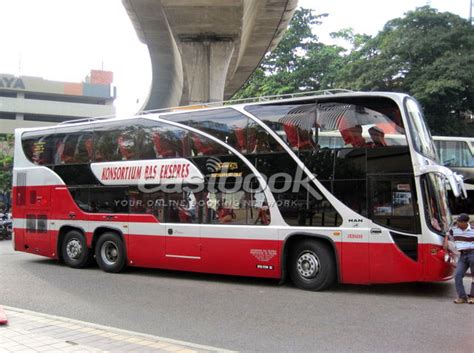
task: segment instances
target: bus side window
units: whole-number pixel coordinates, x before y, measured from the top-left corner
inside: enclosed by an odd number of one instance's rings
[[[154,145],[157,155],[164,158],[176,156],[176,152],[172,144],[169,140],[166,135],[159,132],[154,132],[153,135],[153,141]]]
[[[149,192],[142,192],[138,187],[132,186],[129,189],[129,196],[130,214],[150,214],[154,216],[158,221],[163,222],[164,220],[165,194],[161,191]]]
[[[54,164],[56,148],[55,140],[56,140],[54,135],[46,135],[42,134],[41,136],[25,137],[22,142],[23,147],[25,154],[29,160],[35,164],[42,165],[47,165]]]
[[[222,146],[215,142],[200,135],[193,133],[189,133],[189,137],[192,142],[193,146],[193,151],[194,149],[196,155],[201,156],[220,155],[227,154],[227,152]]]
[[[236,139],[238,150],[243,153],[246,153],[247,151],[247,129],[241,128],[235,128],[234,132]]]
[[[314,148],[314,144],[312,138],[312,130],[309,130],[298,127],[298,126],[287,123],[284,123],[283,127],[289,144],[293,148],[299,150],[305,150]]]
[[[77,145],[79,136],[74,134],[69,134],[71,135],[59,136],[56,144],[57,148],[55,159],[55,164],[71,164],[77,162],[76,145]]]
[[[86,163],[92,160],[93,152],[93,140],[92,133],[83,133],[79,138],[77,145],[76,152],[76,156],[77,162],[82,163]]]
[[[164,211],[165,215],[165,221],[171,223],[200,223],[200,207],[201,193],[196,193],[185,191],[170,193],[164,193],[165,200],[164,203],[165,207]]]
[[[128,213],[129,206],[128,197],[128,188],[124,187],[91,187],[90,190],[90,195],[89,202],[90,212],[107,213]]]
[[[119,151],[121,155],[123,160],[129,160],[134,159],[135,155],[135,142],[129,137],[128,137],[124,134],[120,134],[117,139],[117,143],[119,148]]]
[[[370,183],[371,193],[369,200],[370,209],[369,210],[371,218],[377,223],[398,230],[414,233],[419,231],[418,219],[416,207],[417,207],[416,194],[412,192],[414,182],[411,177],[405,177],[388,176],[384,177],[373,177]]]
[[[123,159],[119,152],[119,148],[118,144],[117,139],[119,132],[115,130],[110,131],[100,131],[96,132],[95,138],[94,149],[94,160],[98,162],[113,161],[118,161]]]

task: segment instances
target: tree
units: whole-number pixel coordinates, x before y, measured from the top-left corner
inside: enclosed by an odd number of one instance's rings
[[[14,138],[13,134],[7,134],[5,135],[0,135],[0,207],[9,208],[10,204],[10,196],[12,184],[13,152],[14,142]]]
[[[342,63],[341,53],[345,51],[342,47],[325,45],[319,42],[317,36],[312,33],[312,28],[321,23],[321,19],[328,15],[314,15],[311,10],[300,8],[295,13],[288,28],[278,46],[271,53],[267,54],[259,67],[255,71],[244,86],[233,98],[243,98],[318,90],[332,88],[335,80],[337,71]]]
[[[345,64],[338,77],[337,83],[346,87],[357,90],[375,90],[407,92],[417,98],[423,106],[430,127],[434,134],[449,135],[471,134],[462,118],[464,112],[473,111],[474,103],[474,28],[469,22],[456,15],[449,13],[440,13],[430,7],[426,6],[407,13],[405,17],[389,21],[378,35],[368,41],[360,48],[352,51],[345,59]]]

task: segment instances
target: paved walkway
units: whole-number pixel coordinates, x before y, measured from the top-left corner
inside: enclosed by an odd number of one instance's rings
[[[8,318],[8,325],[0,325],[0,353],[13,352],[147,352],[177,352],[181,353],[232,352],[222,349],[163,338],[89,323],[30,311],[16,308],[2,306]]]

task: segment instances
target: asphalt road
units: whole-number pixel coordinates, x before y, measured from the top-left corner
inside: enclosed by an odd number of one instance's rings
[[[474,345],[474,305],[456,305],[451,302],[455,295],[453,282],[363,286],[340,285],[323,292],[310,292],[297,289],[290,284],[281,286],[275,281],[267,280],[143,269],[131,269],[121,274],[106,274],[95,266],[81,270],[71,269],[54,260],[27,254],[13,252],[10,241],[0,241],[0,304],[181,340],[239,351],[280,352],[447,352],[472,352]],[[466,287],[471,279],[466,278]]]

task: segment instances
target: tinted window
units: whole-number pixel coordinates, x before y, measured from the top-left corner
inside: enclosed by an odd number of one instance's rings
[[[47,131],[40,131],[33,133],[24,133],[22,136],[22,146],[25,154],[28,159],[32,162],[36,164],[43,165],[49,165],[54,164],[55,160],[56,149],[56,139],[54,135],[52,129]]]
[[[449,208],[452,214],[457,215],[461,213],[466,213],[471,215],[474,214],[474,190],[467,190],[467,198],[455,197],[450,189],[448,190],[448,194]]]
[[[289,225],[300,226],[326,226],[333,227],[341,225],[342,219],[334,208],[319,191],[314,185],[303,183],[276,183],[272,190],[275,197],[282,216]]]
[[[228,109],[208,110],[165,115],[162,118],[190,126],[210,134],[240,151],[248,151],[251,137],[248,131],[249,118],[233,109]]]
[[[412,177],[398,177],[380,176],[371,178],[371,198],[369,199],[371,219],[375,222],[393,229],[413,233],[419,233],[420,230],[416,194],[414,186],[414,181]]]
[[[266,225],[270,224],[270,206],[267,201],[264,194],[259,187],[259,183],[249,168],[239,159],[230,153],[219,158],[193,158],[193,160],[206,177],[205,186],[203,196],[203,222],[213,224],[230,224],[241,225],[245,224],[260,225]]]
[[[119,149],[118,140],[121,133],[118,129],[114,130],[110,130],[108,126],[104,126],[94,133],[94,161],[99,162],[117,161],[122,160],[122,156]]]
[[[70,186],[79,185],[99,185],[99,182],[92,172],[90,168],[89,164],[77,164],[73,165],[57,165],[52,168],[59,176],[63,180],[65,184]]]
[[[70,188],[69,190],[72,196],[79,208],[86,212],[95,213],[128,213],[128,200],[127,189],[123,187],[102,187],[84,187]]]
[[[328,149],[322,149],[312,152],[308,152],[300,153],[300,158],[308,169],[321,181],[326,180],[332,179],[334,176],[334,160],[339,151],[332,150]]]
[[[320,148],[354,147],[358,148],[365,147],[383,147],[395,145],[406,145],[406,138],[400,112],[397,105],[391,100],[374,97],[353,99],[347,98],[345,102],[341,97],[335,101],[287,104],[255,105],[244,108],[259,118],[280,136],[289,146],[298,151]]]
[[[270,211],[269,206],[264,194],[261,192],[249,192],[239,188],[237,191],[227,192],[206,192],[204,202],[205,207],[204,212],[204,223],[238,225],[266,225],[270,224]]]
[[[82,188],[77,188],[73,187],[75,188],[69,188],[72,197],[76,203],[77,206],[82,210],[86,212],[92,212],[92,208],[90,204],[89,195],[89,189],[88,187]]]
[[[92,160],[93,154],[93,135],[91,131],[83,131],[79,132],[66,134],[57,134],[56,137],[56,150],[54,164],[69,164],[88,163]]]
[[[364,149],[341,149],[336,152],[335,165],[335,170],[334,175],[336,179],[365,179],[367,170],[366,165],[366,154]]]
[[[200,223],[201,213],[200,207],[202,206],[201,199],[201,193],[194,193],[186,190],[184,190],[177,192],[163,192],[164,217],[164,221],[171,223]]]
[[[89,189],[89,202],[90,212],[107,213],[128,213],[128,201],[127,188],[123,187],[93,187]]]
[[[367,149],[367,167],[368,173],[378,174],[387,173],[413,173],[413,167],[411,162],[411,158],[408,147],[404,146],[398,146],[385,149]]]
[[[361,179],[357,180],[336,180],[331,182],[332,192],[334,196],[346,205],[356,212],[366,217],[368,216],[367,207],[367,183],[366,179]]]
[[[269,188],[272,192],[278,207],[284,219],[289,225],[312,226],[338,226],[342,223],[342,219],[334,208],[326,199],[318,189],[312,182],[303,182],[306,178],[306,176],[293,159],[286,153],[274,153],[272,154],[262,154],[255,156],[249,156],[249,158],[260,172],[266,176]],[[313,154],[309,153],[305,156],[311,158]]]
[[[130,214],[150,214],[154,216],[158,220],[164,223],[164,215],[165,197],[163,191],[148,192],[144,192],[136,187],[129,187],[129,196]]]

